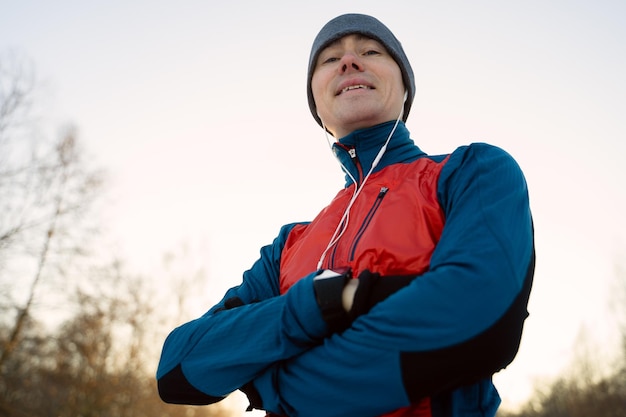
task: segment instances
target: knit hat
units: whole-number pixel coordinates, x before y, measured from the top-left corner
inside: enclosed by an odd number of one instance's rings
[[[307,91],[309,106],[314,119],[322,126],[322,122],[318,115],[311,87],[311,83],[318,56],[322,50],[333,42],[345,36],[352,34],[360,34],[373,39],[381,43],[397,63],[401,71],[404,85],[408,92],[404,108],[403,121],[407,119],[415,93],[415,83],[413,71],[400,42],[384,24],[375,18],[367,15],[359,14],[344,14],[331,20],[323,27],[314,40],[310,54],[307,79]]]

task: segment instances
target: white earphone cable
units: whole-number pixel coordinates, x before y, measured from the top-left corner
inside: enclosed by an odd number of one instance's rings
[[[367,174],[359,186],[357,186],[357,182],[348,170],[334,153],[333,154],[339,162],[343,171],[348,175],[355,185],[355,190],[336,228],[325,250],[323,251],[317,264],[317,269],[320,270],[328,252],[339,240],[347,228],[349,221],[349,216],[351,208],[362,190],[373,171],[382,158],[393,135],[401,119],[404,112],[404,104],[409,94],[405,91],[402,108],[388,137],[375,158]],[[320,116],[328,145],[332,152],[332,145],[325,125]]]

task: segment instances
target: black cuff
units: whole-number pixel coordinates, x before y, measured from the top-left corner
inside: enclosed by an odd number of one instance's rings
[[[158,392],[162,400],[167,403],[175,404],[198,405],[206,405],[215,403],[225,398],[211,396],[202,392],[189,383],[187,379],[183,374],[181,365],[178,366],[157,380]]]
[[[249,402],[249,406],[247,407],[246,411],[251,411],[254,409],[263,409],[262,400],[260,395],[254,385],[252,381],[246,384],[239,389],[247,396]]]
[[[348,312],[344,311],[342,297],[344,288],[349,279],[351,279],[351,271],[339,272],[328,270],[321,270],[314,279],[313,284],[317,302],[319,306],[324,320],[328,325],[331,331],[334,332],[345,330],[349,324]]]

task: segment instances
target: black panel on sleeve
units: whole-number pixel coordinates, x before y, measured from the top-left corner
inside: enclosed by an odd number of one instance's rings
[[[182,371],[180,364],[157,381],[159,395],[164,402],[175,404],[198,405],[206,405],[221,401],[225,397],[216,397],[208,395],[200,391],[189,383]]]
[[[416,402],[422,398],[430,396],[465,385],[473,384],[482,379],[488,378],[511,363],[517,353],[521,339],[523,324],[528,315],[527,306],[533,279],[535,262],[534,250],[532,256],[523,287],[508,310],[494,325],[470,340],[448,348],[421,352],[401,352],[401,362],[404,387],[411,401]]]

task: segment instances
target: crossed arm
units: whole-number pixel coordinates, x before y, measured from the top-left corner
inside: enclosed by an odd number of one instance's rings
[[[218,401],[231,392],[245,386],[248,393],[252,392],[256,406],[282,415],[299,416],[314,415],[323,398],[325,415],[380,415],[415,402],[421,397],[475,382],[490,375],[508,364],[517,351],[534,265],[532,226],[525,183],[519,169],[509,156],[496,148],[478,146],[451,155],[450,169],[442,171],[440,200],[446,216],[446,226],[427,272],[373,307],[367,314],[357,317],[345,331],[333,333],[323,318],[315,294],[314,283],[316,271],[304,277],[282,296],[278,294],[278,271],[282,243],[291,228],[285,227],[273,245],[263,248],[260,259],[244,276],[243,284],[229,291],[221,302],[203,316],[174,330],[166,340],[157,375],[161,395],[167,402],[205,404]],[[236,298],[241,301],[237,307],[226,308]]]

